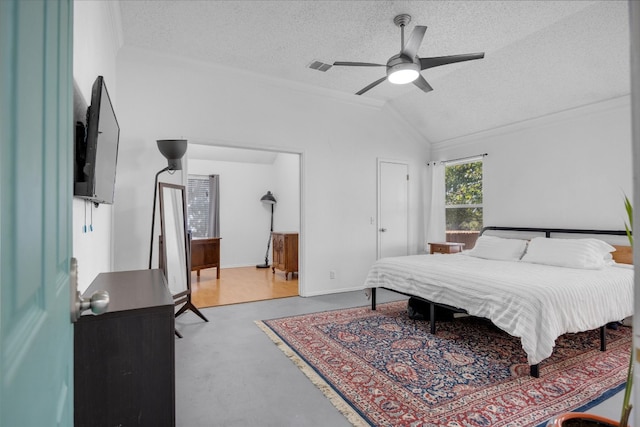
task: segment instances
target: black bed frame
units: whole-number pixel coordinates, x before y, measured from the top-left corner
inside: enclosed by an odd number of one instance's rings
[[[597,230],[575,229],[547,228],[506,227],[494,226],[488,226],[481,229],[480,236],[486,231],[514,231],[538,233],[544,233],[548,239],[553,233],[564,234],[607,235],[614,236],[626,236],[626,230]],[[417,296],[383,287],[384,289],[410,297],[416,298],[429,304],[430,308],[430,333],[434,335],[436,331],[435,314],[435,310],[436,306],[443,307],[457,313],[468,313],[463,309],[444,304],[433,302]],[[600,333],[600,351],[606,351],[606,325],[599,327]],[[539,364],[530,366],[530,375],[539,379]],[[371,309],[376,310],[376,288],[371,288]]]

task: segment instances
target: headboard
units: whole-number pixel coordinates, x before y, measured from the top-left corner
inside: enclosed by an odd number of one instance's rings
[[[575,238],[595,237],[606,241],[617,249],[612,253],[613,259],[618,263],[633,264],[632,247],[623,242],[628,243],[626,230],[600,230],[578,229],[547,228],[514,227],[488,226],[481,229],[480,236],[489,231],[488,234],[514,238],[516,237],[529,239],[533,237],[544,235],[544,237],[568,237],[565,235],[582,235]]]

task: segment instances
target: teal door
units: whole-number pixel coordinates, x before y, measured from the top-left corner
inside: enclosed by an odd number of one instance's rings
[[[72,162],[72,9],[72,0],[0,0],[0,378],[0,427],[15,427],[73,426],[73,329],[70,319],[70,300],[69,277],[71,245]]]

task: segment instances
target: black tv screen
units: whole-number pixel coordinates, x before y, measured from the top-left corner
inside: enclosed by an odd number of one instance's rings
[[[98,203],[112,204],[114,200],[114,192],[120,128],[108,93],[106,85],[102,76],[98,76],[92,87],[91,103],[87,110],[86,126],[76,121],[75,171],[74,195]]]

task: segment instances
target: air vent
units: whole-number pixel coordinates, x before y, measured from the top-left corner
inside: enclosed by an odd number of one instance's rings
[[[317,60],[312,61],[308,66],[309,68],[325,72],[331,68],[332,66],[331,64],[327,64]]]

